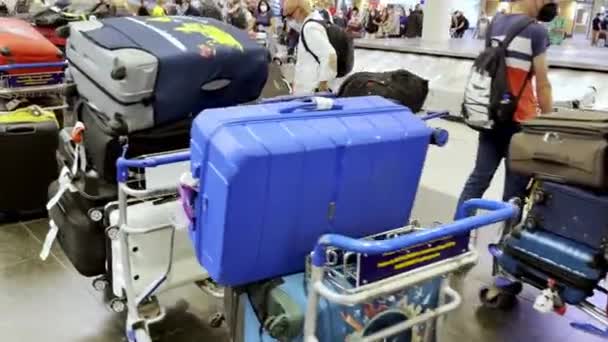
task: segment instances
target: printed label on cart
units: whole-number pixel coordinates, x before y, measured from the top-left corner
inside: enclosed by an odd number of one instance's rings
[[[402,273],[407,272],[437,262],[460,255],[468,251],[469,243],[469,235],[449,237],[422,244],[400,251],[377,255],[362,255],[360,260],[359,279],[359,284],[363,285],[371,283]]]
[[[63,83],[64,77],[63,72],[56,72],[54,73],[44,73],[36,74],[20,75],[10,76],[8,79],[8,84],[9,88],[14,88],[29,87],[38,86],[55,85]]]

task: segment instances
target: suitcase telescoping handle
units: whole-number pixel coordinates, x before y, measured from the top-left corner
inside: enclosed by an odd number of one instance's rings
[[[313,95],[290,95],[274,97],[266,99],[263,99],[258,102],[261,104],[266,104],[286,102],[293,101],[300,101],[309,100],[314,97],[335,98],[338,96],[336,94],[329,92],[324,92],[322,93],[317,93]]]
[[[9,64],[0,66],[0,72],[4,72],[16,70],[31,69],[55,68],[63,68],[67,67],[67,62],[64,61],[60,62],[38,63]]]
[[[288,114],[292,113],[296,111],[312,111],[335,110],[342,110],[343,106],[335,103],[333,99],[324,97],[314,96],[316,97],[307,98],[300,100],[301,103],[293,105],[293,106],[281,109],[278,113],[284,114]]]

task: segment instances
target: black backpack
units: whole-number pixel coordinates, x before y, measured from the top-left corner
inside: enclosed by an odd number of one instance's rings
[[[334,48],[337,56],[337,77],[343,77],[352,71],[354,64],[354,46],[352,37],[342,28],[328,21],[310,19],[303,24],[301,31],[300,38],[306,51],[311,54],[316,61],[320,63],[318,57],[309,49],[304,36],[304,26],[310,22],[314,22],[323,26],[326,30],[329,41]]]
[[[0,2],[0,16],[7,16],[9,15],[9,11],[7,6],[4,2]]]
[[[466,86],[462,108],[462,115],[467,125],[476,130],[490,130],[502,125],[513,123],[513,117],[522,94],[533,73],[532,67],[518,94],[513,94],[507,77],[506,59],[508,46],[516,36],[534,22],[533,18],[525,17],[515,23],[503,41],[492,38],[492,28],[496,19],[491,22],[487,31],[485,49],[475,60]]]
[[[347,78],[342,84],[338,92],[338,97],[350,97],[376,95],[391,99],[410,108],[414,112],[420,112],[428,94],[428,81],[404,69],[400,69],[395,71],[385,72],[357,72]]]

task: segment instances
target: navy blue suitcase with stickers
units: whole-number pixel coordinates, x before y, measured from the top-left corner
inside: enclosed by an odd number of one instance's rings
[[[80,95],[97,111],[105,114],[109,120],[123,125],[123,129],[130,133],[176,122],[196,115],[206,108],[226,107],[253,101],[259,97],[268,76],[268,51],[249,37],[246,32],[214,19],[197,17],[120,17],[96,21],[77,22],[71,25],[66,55],[69,63],[69,72]]]
[[[608,248],[608,195],[602,195],[575,187],[545,181],[535,183],[532,195],[533,204],[526,220],[526,228],[531,230],[540,229],[548,231],[569,239],[573,241],[582,243],[597,249],[603,249]]]
[[[540,289],[546,289],[550,281],[555,281],[560,297],[568,304],[577,305],[592,295],[594,290],[606,275],[606,268],[602,253],[598,255],[598,250],[555,234],[539,230],[537,231],[522,230],[511,234],[505,238],[499,249],[493,251],[496,261],[501,268],[509,274],[523,281]]]

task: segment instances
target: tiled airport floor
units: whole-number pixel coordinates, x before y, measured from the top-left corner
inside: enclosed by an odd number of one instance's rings
[[[124,316],[111,313],[104,304],[102,295],[94,291],[89,280],[79,276],[56,245],[48,261],[40,261],[38,254],[47,228],[45,219],[0,226],[0,340],[14,342],[114,342],[123,340]],[[479,247],[483,257],[479,264],[463,279],[454,281],[454,286],[463,293],[464,302],[461,308],[449,316],[443,327],[441,342],[516,342],[523,341],[546,342],[568,342],[572,341],[599,342],[600,339],[571,330],[567,325],[571,320],[585,318],[573,309],[562,318],[555,315],[542,315],[530,307],[536,291],[529,289],[525,291],[516,309],[507,313],[481,309],[477,297],[478,288],[491,281],[489,255],[482,247],[494,239],[496,231],[490,228],[481,233]],[[475,134],[458,124],[438,121],[433,124],[448,128],[453,136],[449,145],[443,148],[431,147],[413,216],[424,222],[449,221],[454,208],[457,194],[469,171],[474,157]],[[168,306],[167,318],[154,329],[155,341],[187,342],[229,341],[225,329],[212,329],[207,323],[208,317],[221,308],[221,303],[210,299],[194,286],[188,286],[162,295],[160,300]],[[495,199],[500,193],[502,172],[500,172],[494,185],[487,196]]]

